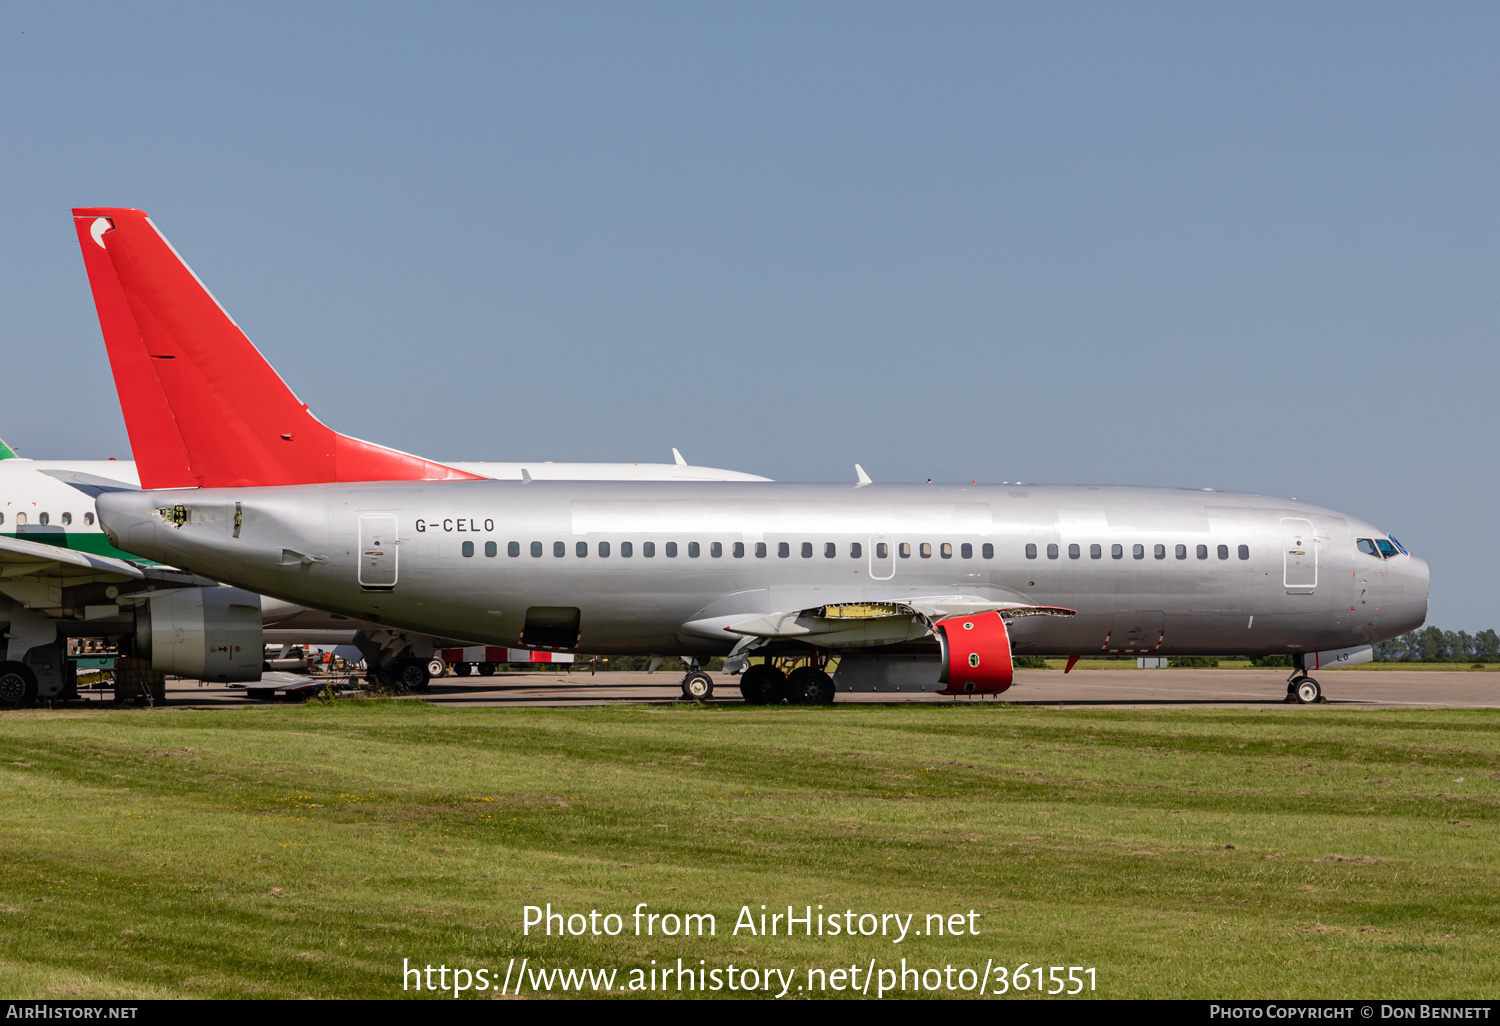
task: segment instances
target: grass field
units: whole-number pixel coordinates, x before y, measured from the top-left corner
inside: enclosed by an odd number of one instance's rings
[[[0,716],[0,991],[6,996],[401,996],[401,962],[504,970],[512,956],[534,967],[620,967],[672,964],[801,968],[887,966],[1095,966],[1099,997],[1493,997],[1500,993],[1500,874],[1496,856],[1500,716],[1492,711],[1337,711],[1328,707],[1187,711],[1057,710],[996,705],[443,710],[412,701],[346,701],[324,706],[223,711],[20,712]],[[892,914],[977,913],[978,937],[762,937],[730,933],[742,904]],[[626,914],[620,937],[522,937],[522,905],[551,903],[559,911]],[[714,912],[715,938],[634,937],[627,915],[641,901],[657,912]]]

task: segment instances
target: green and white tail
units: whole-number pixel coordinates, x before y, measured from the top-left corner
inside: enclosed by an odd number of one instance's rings
[[[17,458],[17,454],[0,439],[0,460]]]

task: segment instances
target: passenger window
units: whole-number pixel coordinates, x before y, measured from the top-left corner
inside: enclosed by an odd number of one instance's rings
[[[1025,547],[1025,555],[1027,559],[1035,559],[1037,556],[1037,546],[1033,543],[1027,543]]]
[[[911,544],[904,542],[899,544],[898,548],[898,552],[901,558],[910,558],[911,554]]]
[[[698,558],[700,554],[700,546],[698,542],[690,542],[688,545],[688,554],[689,558]]]
[[[1217,555],[1220,560],[1226,560],[1229,558],[1228,545],[1222,545],[1217,546]]]
[[[1382,557],[1387,559],[1392,558],[1397,554],[1397,549],[1387,540],[1383,538],[1377,538],[1375,542],[1380,551]],[[64,523],[69,523],[68,514],[64,514]]]
[[[971,543],[962,543],[960,547],[960,556],[964,559],[971,559],[973,556],[973,548]]]
[[[642,550],[643,558],[651,558],[655,556],[656,552],[656,547],[654,542],[649,541],[642,543]]]
[[[757,542],[755,546],[755,556],[758,558],[765,558],[767,555],[767,547],[765,542]]]
[[[64,526],[71,525],[73,520],[72,514],[69,512],[65,512],[61,514],[61,522]],[[1392,554],[1394,554],[1394,550],[1392,550]]]
[[[723,553],[722,543],[716,541],[710,544],[710,556],[714,558],[721,558]]]
[[[850,548],[851,558],[859,559],[862,555],[862,545],[858,542],[852,542]]]
[[[623,558],[629,558],[633,556],[633,544],[629,541],[623,541],[620,545],[620,556]]]
[[[1243,544],[1238,546],[1237,555],[1240,560],[1248,560],[1250,555],[1248,546]]]
[[[1081,556],[1081,550],[1079,544],[1073,543],[1068,546],[1068,554],[1070,559],[1079,559]]]
[[[535,541],[530,544],[530,552],[533,557],[541,557],[543,554],[543,545],[540,541]]]
[[[952,558],[953,551],[951,543],[942,543],[940,547],[940,552],[941,558],[948,559]]]
[[[498,545],[493,541],[489,541],[485,543],[485,557],[495,557],[498,553]]]
[[[1161,544],[1154,545],[1154,558],[1159,559],[1166,559],[1166,550],[1165,545]]]
[[[1206,560],[1208,557],[1208,547],[1202,544],[1196,545],[1196,557],[1201,560]]]
[[[778,558],[788,558],[790,554],[790,547],[788,542],[778,543]]]
[[[90,512],[86,512],[84,516],[85,525],[93,525],[95,520],[94,515]],[[0,514],[0,523],[3,523],[3,514]]]
[[[598,553],[600,557],[608,557],[611,553],[611,547],[609,541],[602,541],[598,543]]]
[[[987,559],[992,559],[994,556],[994,547],[992,543],[983,543],[981,551],[982,558]]]
[[[45,526],[50,523],[50,516],[48,512],[43,512],[39,514],[39,524]]]
[[[3,512],[0,512],[0,524],[3,524],[5,519],[4,514]]]
[[[675,558],[678,554],[678,546],[676,542],[667,542],[664,546],[664,553],[667,558]]]
[[[1094,559],[1098,559],[1102,558],[1102,548],[1100,544],[1095,543],[1090,545],[1090,558]]]
[[[825,544],[825,558],[834,558],[836,555],[836,544],[831,542]]]
[[[1143,559],[1145,554],[1144,545],[1140,544],[1134,544],[1132,550],[1132,556],[1136,559]]]
[[[889,558],[889,549],[887,543],[881,542],[876,544],[876,558],[883,560]]]
[[[27,514],[24,512],[20,512],[16,514],[16,526],[23,526],[27,524]]]
[[[1175,557],[1180,560],[1187,559],[1187,547],[1183,544],[1179,544],[1175,546]]]
[[[921,558],[931,558],[932,554],[932,548],[931,543],[923,542],[920,546],[919,550]]]
[[[553,547],[554,557],[560,558],[565,556],[566,550],[566,544],[561,541],[555,541]]]
[[[1117,543],[1112,545],[1111,550],[1111,557],[1115,559],[1119,559],[1123,558],[1123,546]]]
[[[813,554],[813,545],[809,542],[803,542],[800,547],[800,553],[803,558],[811,558]]]
[[[515,541],[510,541],[507,546],[507,554],[511,557],[518,557],[520,554],[520,548],[519,543]]]
[[[582,558],[587,557],[589,553],[588,543],[584,541],[576,542],[575,548],[577,557]],[[563,554],[559,551],[558,555]]]
[[[1049,543],[1047,547],[1047,558],[1051,559],[1055,559],[1059,558],[1059,546],[1055,543]]]
[[[745,547],[743,542],[735,542],[733,545],[733,556],[736,558],[743,558],[745,554]]]
[[[472,557],[475,552],[475,547],[473,542],[467,540],[461,543],[461,553],[463,557]]]

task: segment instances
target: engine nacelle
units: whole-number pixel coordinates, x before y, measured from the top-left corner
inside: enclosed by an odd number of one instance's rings
[[[1013,665],[1010,641],[1005,622],[998,612],[991,611],[969,616],[950,617],[935,623],[934,631],[941,648],[940,682],[946,686],[936,693],[948,695],[969,694],[995,694],[1006,691],[1013,682]]]
[[[263,626],[259,594],[226,586],[177,589],[156,594],[136,609],[135,657],[151,660],[152,669],[177,676],[217,682],[260,681],[264,656]]]

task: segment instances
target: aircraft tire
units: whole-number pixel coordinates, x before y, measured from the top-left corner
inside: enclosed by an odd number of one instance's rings
[[[31,670],[22,663],[12,661],[0,663],[0,707],[17,708],[24,708],[34,703],[37,693],[37,682]]]
[[[834,693],[831,677],[823,671],[811,666],[805,666],[793,671],[786,681],[786,690],[787,700],[790,704],[803,705],[823,705],[832,704]]]
[[[1310,677],[1304,676],[1295,681],[1295,697],[1300,704],[1313,704],[1322,701],[1321,687],[1318,682]]]
[[[448,667],[446,663],[439,657],[434,657],[428,661],[427,668],[429,677],[441,677],[446,675]]]
[[[740,677],[739,684],[742,696],[746,704],[759,705],[778,703],[782,700],[782,686],[786,678],[777,667],[765,663],[750,665]]]
[[[428,668],[425,661],[414,659],[403,659],[397,661],[392,670],[392,675],[399,686],[411,691],[423,691],[428,690],[430,679]]]
[[[481,662],[476,665],[480,676],[493,676],[496,671],[496,663],[492,662]]]
[[[703,703],[713,697],[713,682],[711,677],[703,671],[692,671],[684,679],[682,683],[682,691],[684,700]]]

